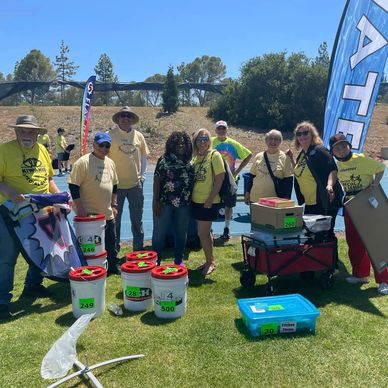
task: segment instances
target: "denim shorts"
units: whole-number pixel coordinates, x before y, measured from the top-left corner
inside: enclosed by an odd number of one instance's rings
[[[217,219],[218,217],[218,212],[220,204],[219,203],[215,204],[213,204],[211,208],[205,208],[203,203],[201,204],[192,202],[191,205],[191,212],[192,218],[193,218],[200,221],[213,221]]]

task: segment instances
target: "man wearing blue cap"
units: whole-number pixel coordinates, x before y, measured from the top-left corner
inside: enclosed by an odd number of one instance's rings
[[[108,156],[112,141],[110,135],[104,132],[97,132],[94,139],[92,152],[85,155],[78,159],[74,164],[68,181],[69,187],[75,206],[75,211],[78,216],[86,216],[94,214],[104,214],[106,219],[105,236],[105,247],[107,252],[108,266],[108,273],[119,274],[116,244],[116,235],[115,218],[117,215],[117,187],[118,181],[115,164]]]

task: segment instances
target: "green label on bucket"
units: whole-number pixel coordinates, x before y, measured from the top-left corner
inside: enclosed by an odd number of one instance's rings
[[[93,270],[91,270],[87,268],[86,268],[82,270],[82,273],[88,275],[89,275],[93,274]]]
[[[131,298],[150,298],[152,294],[151,289],[149,288],[135,287],[131,286],[127,286],[125,290],[125,296],[130,299]]]
[[[82,244],[81,248],[82,248],[83,253],[94,253],[96,249],[96,248],[95,244]]]
[[[172,267],[167,267],[166,269],[162,271],[164,275],[165,274],[168,274],[173,272],[177,272],[179,271],[178,268]]]
[[[278,331],[278,324],[276,323],[266,323],[268,324],[263,324],[260,328],[260,335],[267,335],[276,334]]]
[[[293,228],[297,226],[297,221],[295,216],[285,216],[284,219],[283,227],[286,228]]]
[[[148,256],[148,253],[140,253],[135,256],[138,258],[142,258]]]
[[[139,262],[138,261],[137,266],[141,268],[142,267],[147,267],[148,265],[146,262],[142,261],[143,262]]]
[[[268,311],[273,311],[284,310],[284,307],[282,305],[278,304],[279,305],[272,305],[268,306]]]
[[[175,312],[176,302],[177,301],[160,301],[160,307],[162,312]]]
[[[95,299],[93,298],[85,298],[83,299],[79,299],[79,308],[82,309],[88,309],[93,308],[95,303]]]

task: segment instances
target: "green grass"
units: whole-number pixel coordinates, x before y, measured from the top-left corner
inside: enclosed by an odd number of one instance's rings
[[[240,314],[236,304],[237,298],[263,296],[266,277],[259,275],[254,289],[246,290],[240,287],[239,279],[242,257],[240,241],[234,239],[227,246],[214,248],[219,266],[209,278],[203,279],[193,269],[203,261],[203,251],[192,251],[188,262],[190,280],[187,312],[182,318],[172,321],[157,319],[151,311],[140,313],[125,312],[123,317],[112,316],[107,310],[101,317],[91,322],[85,333],[79,338],[77,348],[79,360],[90,365],[105,360],[130,354],[145,353],[145,358],[98,369],[94,372],[105,387],[359,387],[363,386],[388,387],[387,358],[387,331],[388,297],[378,296],[375,282],[360,286],[346,284],[344,279],[350,268],[346,258],[332,290],[322,292],[317,281],[302,282],[297,275],[279,278],[274,281],[279,294],[299,292],[313,302],[320,311],[315,335],[289,335],[266,337],[259,339],[251,338],[242,323]],[[40,376],[40,363],[52,344],[73,322],[69,285],[46,280],[45,283],[54,294],[52,299],[31,301],[20,299],[26,267],[24,260],[20,258],[17,266],[12,311],[25,310],[15,320],[0,324],[0,387],[39,387],[49,385]],[[107,279],[106,301],[122,304],[121,277],[115,276]],[[340,258],[346,257],[346,243],[340,238]],[[90,386],[80,380],[74,379],[67,386]]]

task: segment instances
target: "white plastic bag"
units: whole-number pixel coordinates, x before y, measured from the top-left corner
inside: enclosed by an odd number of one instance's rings
[[[41,369],[41,376],[45,379],[52,379],[64,377],[72,367],[76,358],[76,344],[77,340],[84,331],[95,314],[95,313],[83,315],[77,319],[73,325],[53,344],[51,348],[42,360]]]

